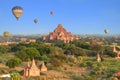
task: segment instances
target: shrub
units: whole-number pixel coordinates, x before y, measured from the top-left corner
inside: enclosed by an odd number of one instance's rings
[[[18,73],[14,73],[16,72],[10,74],[11,76],[11,80],[20,80],[20,74]]]
[[[6,66],[8,66],[10,68],[14,68],[22,63],[21,59],[17,58],[13,58],[15,59],[11,59],[7,61]]]
[[[82,76],[74,76],[73,75],[72,80],[84,80],[84,77]]]
[[[76,64],[77,62],[77,58],[75,56],[71,56],[68,58],[69,62],[74,63]]]

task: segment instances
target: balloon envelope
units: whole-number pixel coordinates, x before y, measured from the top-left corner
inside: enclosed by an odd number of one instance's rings
[[[107,29],[105,29],[104,32],[107,33],[110,31]]]
[[[13,15],[16,17],[17,21],[22,14],[23,12],[23,10],[20,6],[16,6],[12,8],[12,11]]]
[[[5,37],[9,37],[10,35],[10,33],[6,31],[6,32],[3,33],[4,38]]]
[[[38,21],[38,19],[34,19],[34,23],[37,23]]]
[[[50,14],[53,15],[54,13],[55,12],[51,11]]]

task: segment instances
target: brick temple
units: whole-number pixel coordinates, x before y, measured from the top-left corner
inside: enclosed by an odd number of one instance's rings
[[[58,24],[57,28],[52,32],[49,33],[49,35],[45,36],[42,37],[43,40],[61,40],[65,42],[63,43],[69,43],[70,41],[77,40],[79,38],[77,36],[72,34],[71,32],[67,32],[65,28],[63,28],[62,24]]]
[[[40,76],[40,70],[35,63],[34,59],[33,58],[31,65],[28,61],[27,67],[23,70],[22,76],[26,77],[27,76]]]

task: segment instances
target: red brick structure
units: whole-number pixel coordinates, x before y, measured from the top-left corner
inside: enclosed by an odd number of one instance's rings
[[[63,40],[65,44],[66,43],[70,43],[69,42],[77,39],[79,38],[75,35],[72,35],[71,32],[67,32],[66,29],[63,28],[62,24],[58,24],[57,28],[52,32],[49,33],[49,35],[45,36],[42,37],[43,40]]]

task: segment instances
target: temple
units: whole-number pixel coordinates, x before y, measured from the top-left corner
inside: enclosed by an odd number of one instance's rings
[[[63,28],[62,24],[58,24],[57,28],[52,32],[49,33],[49,35],[45,36],[42,37],[43,40],[61,40],[65,42],[63,43],[69,43],[70,41],[77,40],[79,38],[75,35],[72,35],[71,32],[67,32],[66,29]]]
[[[40,70],[36,65],[34,60],[33,58],[31,65],[28,61],[27,67],[23,70],[23,72],[22,76],[26,77],[29,76],[40,76]]]
[[[113,45],[114,47],[113,48],[113,52],[117,53],[117,58],[120,58],[120,51],[117,50],[115,44]]]
[[[45,65],[43,60],[42,63],[40,66],[40,71],[42,72],[47,71],[47,67]]]

